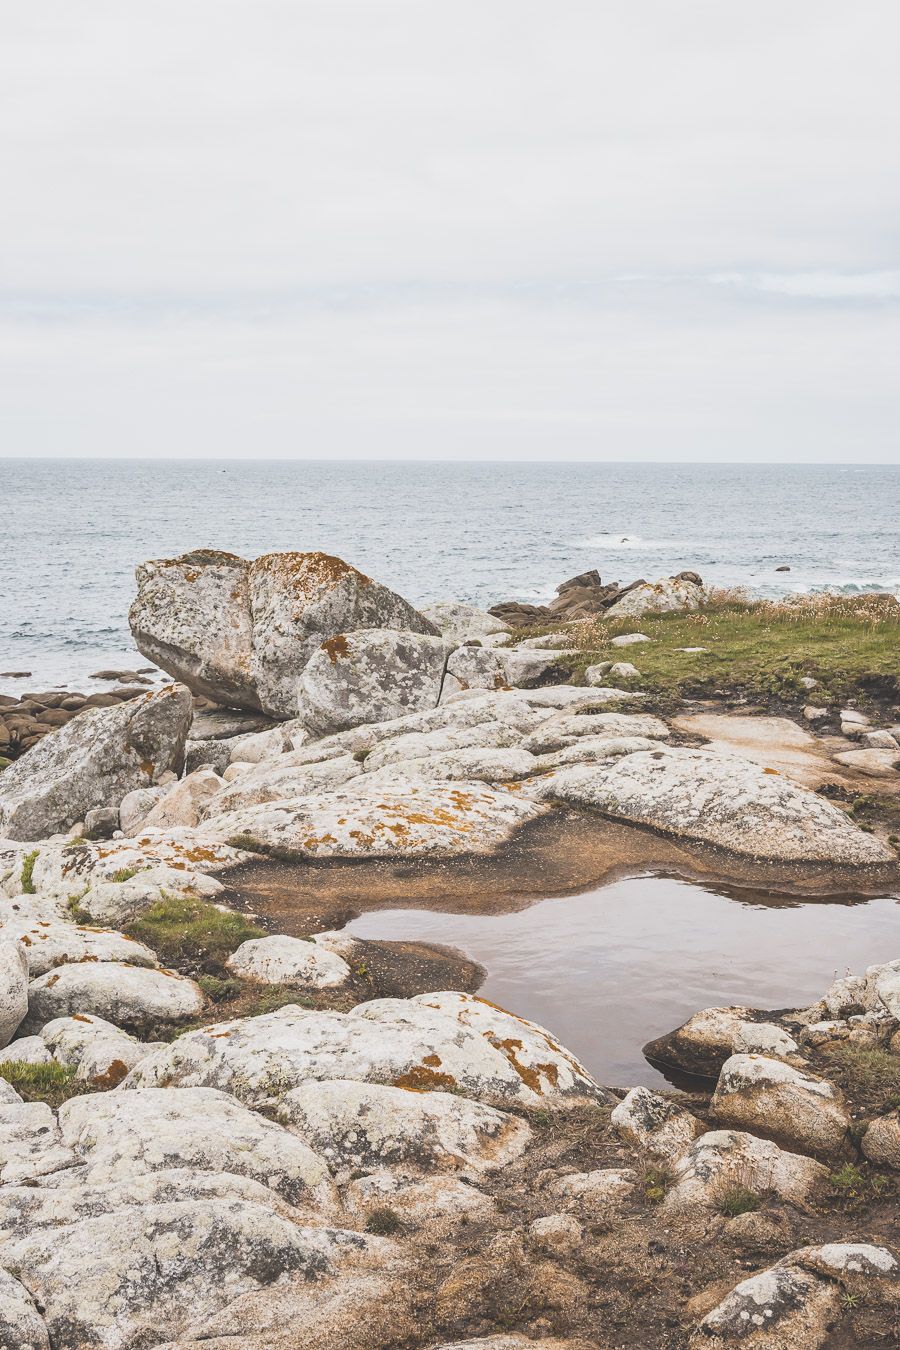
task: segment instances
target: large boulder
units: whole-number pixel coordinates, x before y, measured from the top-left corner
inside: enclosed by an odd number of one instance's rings
[[[571,1103],[604,1102],[609,1098],[574,1057],[540,1027],[466,994],[446,992],[409,999],[381,999],[361,1004],[348,1013],[308,1011],[289,1005],[271,1014],[231,1021],[190,1032],[142,1061],[123,1083],[123,1089],[152,1085],[217,1087],[254,1106],[266,1106],[281,1101],[291,1089],[314,1080],[347,1079],[421,1091],[453,1092],[494,1105],[566,1106]]]
[[[797,1069],[781,1060],[758,1054],[735,1054],[724,1063],[710,1107],[713,1119],[722,1125],[750,1131],[774,1139],[786,1148],[828,1159],[840,1156],[847,1148],[850,1119],[840,1093],[832,1084],[807,1070]]]
[[[180,772],[192,711],[190,691],[182,685],[169,685],[164,689],[109,707],[89,709],[42,739],[30,752],[4,770],[0,779],[0,834],[15,840],[37,840],[68,829],[94,807],[117,806],[128,792],[154,784],[168,771]]]
[[[594,808],[609,816],[656,829],[664,833],[708,843],[741,855],[781,862],[824,862],[840,865],[864,865],[896,862],[896,855],[889,845],[860,830],[838,807],[814,793],[797,786],[774,770],[763,768],[742,758],[701,749],[659,747],[655,750],[634,753],[581,768],[565,769],[548,780],[544,795],[570,804]]]
[[[318,552],[268,554],[252,562],[213,550],[200,550],[176,558],[145,563],[136,570],[138,593],[128,617],[137,647],[191,689],[221,704],[263,711],[279,719],[296,715],[298,676],[325,639],[367,628],[398,629],[437,636],[438,630],[406,601],[337,558]]]
[[[783,1150],[773,1142],[760,1139],[746,1132],[730,1130],[718,1130],[705,1133],[676,1161],[673,1171],[673,1183],[663,1202],[664,1211],[674,1213],[694,1209],[718,1209],[729,1189],[738,1186],[761,1197],[771,1194],[795,1204],[802,1205],[825,1186],[829,1178],[829,1170],[820,1163],[801,1155]]]
[[[119,1025],[139,1029],[159,1023],[178,1023],[201,1013],[205,1005],[204,995],[194,981],[167,970],[158,970],[106,961],[92,961],[64,965],[33,980],[28,988],[29,1012],[27,1022],[28,1027],[39,1027],[49,1021],[68,1014],[95,1014]]]
[[[209,822],[209,829],[224,840],[230,840],[253,851],[303,858],[444,857],[492,852],[508,841],[520,827],[539,816],[545,808],[505,790],[467,782],[431,784],[399,781],[392,791],[377,781],[369,787],[364,774],[345,789],[324,794],[270,802],[217,816]],[[352,790],[361,781],[360,792]]]
[[[707,591],[696,575],[680,574],[670,578],[660,578],[654,582],[643,582],[632,588],[605,612],[608,619],[633,618],[648,614],[675,611],[696,611],[707,598]]]
[[[505,639],[510,631],[509,626],[488,612],[466,603],[455,601],[445,601],[423,606],[421,610],[422,615],[437,628],[449,644],[460,645],[470,640],[477,640],[488,646]]]
[[[235,974],[245,979],[265,984],[288,983],[316,988],[332,988],[344,984],[351,977],[351,969],[342,957],[307,940],[284,935],[274,935],[245,941],[227,959],[226,966]]]
[[[440,697],[447,651],[442,639],[415,632],[384,629],[368,629],[330,637],[311,654],[301,674],[297,694],[297,708],[300,719],[318,735],[327,735],[363,724],[384,721],[407,713],[435,708]]]

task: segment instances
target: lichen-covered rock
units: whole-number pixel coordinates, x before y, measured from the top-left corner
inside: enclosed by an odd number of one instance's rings
[[[367,774],[394,765],[400,765],[435,756],[441,756],[465,750],[480,749],[505,750],[519,746],[523,733],[521,727],[504,720],[491,719],[472,725],[451,725],[427,731],[408,732],[382,740],[366,752],[363,763]],[[520,706],[527,715],[525,705]]]
[[[205,1006],[204,996],[194,981],[171,971],[145,968],[114,962],[90,962],[64,965],[33,980],[29,986],[27,1026],[35,1029],[56,1018],[77,1013],[101,1016],[117,1025],[139,1029],[155,1023],[177,1023],[199,1014]]]
[[[469,640],[500,639],[511,632],[509,626],[488,612],[466,603],[455,601],[434,602],[421,608],[420,613],[433,624],[449,645],[461,645]]]
[[[477,1187],[452,1175],[440,1172],[410,1178],[403,1169],[383,1169],[357,1177],[342,1189],[342,1199],[346,1212],[353,1217],[355,1223],[374,1212],[389,1208],[401,1217],[405,1225],[447,1231],[461,1222],[466,1223],[476,1219],[484,1222],[496,1220],[498,1213],[494,1199]]]
[[[795,1266],[780,1264],[740,1282],[702,1321],[689,1343],[692,1350],[729,1350],[737,1344],[752,1350],[815,1350],[823,1345],[840,1312],[840,1292],[837,1286]]]
[[[716,1079],[724,1063],[736,1050],[737,1037],[745,1026],[752,1025],[754,1010],[740,1006],[706,1008],[694,1014],[678,1028],[646,1044],[642,1051],[650,1061],[673,1067],[695,1077]]]
[[[26,953],[19,942],[1,940],[0,945],[0,1046],[7,1046],[25,1017],[28,1009],[28,965]]]
[[[80,1179],[93,1186],[130,1179],[144,1172],[179,1167],[214,1173],[230,1173],[262,1183],[292,1205],[316,1209],[332,1207],[335,1197],[324,1161],[297,1135],[242,1105],[228,1094],[205,1088],[188,1088],[177,1091],[161,1088],[145,1088],[137,1091],[96,1093],[73,1098],[60,1108],[59,1123],[63,1143],[74,1151],[81,1162]]]
[[[156,954],[145,945],[118,932],[87,927],[68,922],[24,917],[5,920],[0,927],[0,939],[18,943],[25,954],[30,979],[69,962],[115,961],[148,966],[156,965]]]
[[[39,1038],[56,1061],[75,1068],[77,1079],[87,1081],[98,1080],[107,1085],[116,1085],[139,1061],[160,1044],[142,1042],[101,1017],[79,1013],[50,1021],[42,1027]]]
[[[50,1341],[43,1317],[39,1314],[31,1296],[24,1286],[7,1271],[0,1268],[0,1344],[7,1350],[50,1350]]]
[[[279,1285],[275,1298],[282,1296],[281,1283],[296,1278],[302,1287],[330,1271],[345,1249],[365,1249],[367,1238],[329,1228],[302,1228],[262,1206],[239,1199],[222,1198],[133,1206],[51,1229],[24,1234],[4,1245],[4,1265],[25,1284],[43,1311],[52,1345],[63,1347],[102,1345],[114,1350],[138,1350],[206,1322],[251,1292]]]
[[[162,690],[107,707],[89,709],[44,737],[31,751],[4,770],[0,779],[0,835],[19,840],[37,840],[66,830],[94,807],[117,806],[124,796],[135,789],[153,785],[165,771],[180,771],[185,741],[191,717],[190,691],[180,685],[169,685]]]
[[[404,761],[400,770],[392,764],[366,774],[367,791],[372,789],[377,782],[384,791],[394,787],[400,772],[406,782],[474,782],[509,784],[538,772],[541,764],[536,757],[521,749],[495,749],[487,747],[471,747]]]
[[[846,1151],[850,1118],[840,1093],[831,1083],[807,1070],[797,1069],[781,1060],[758,1054],[734,1054],[723,1065],[710,1106],[713,1119],[725,1126],[746,1130],[774,1139],[788,1149],[810,1153],[826,1159],[837,1157]]]
[[[669,738],[670,730],[663,720],[648,714],[628,714],[604,712],[591,708],[577,713],[566,709],[548,718],[522,742],[523,748],[535,754],[556,753],[570,747],[575,747],[592,738],[613,739],[645,738],[653,740],[663,740]]]
[[[296,714],[296,688],[299,674],[324,639],[363,628],[398,628],[436,635],[437,630],[407,602],[340,560],[321,553],[272,553],[249,563],[233,555],[203,549],[176,558],[145,563],[136,570],[138,593],[128,617],[137,648],[189,687],[219,704],[263,711],[282,719]]]
[[[782,862],[827,862],[844,866],[888,863],[896,859],[890,846],[855,826],[844,812],[820,796],[742,758],[705,750],[659,747],[581,768],[566,769],[555,776],[551,789],[553,797],[573,805],[592,807],[614,818],[648,826],[668,834],[708,843],[741,855]]]
[[[826,1167],[810,1158],[783,1150],[776,1144],[741,1131],[717,1130],[700,1136],[687,1153],[675,1163],[673,1184],[663,1203],[663,1210],[677,1212],[694,1208],[715,1209],[720,1205],[723,1194],[731,1186],[738,1185],[761,1196],[770,1193],[797,1204],[802,1204],[827,1183],[830,1174]]]
[[[628,1142],[656,1157],[666,1160],[671,1160],[682,1156],[705,1130],[704,1124],[685,1109],[644,1087],[632,1088],[610,1115],[611,1122],[619,1134]]]
[[[504,790],[469,783],[401,784],[393,791],[386,790],[383,784],[363,785],[360,793],[342,790],[328,794],[268,803],[215,817],[208,825],[221,840],[235,840],[258,851],[277,850],[301,857],[363,858],[437,856],[489,853],[504,843],[524,824],[538,817],[544,808]]]
[[[341,786],[363,772],[363,765],[350,753],[327,758],[318,763],[296,764],[294,752],[289,752],[257,765],[247,765],[247,771],[233,780],[208,803],[205,813],[208,820],[235,811],[269,802],[291,800],[319,794]]]
[[[310,656],[298,680],[297,709],[302,722],[321,737],[367,723],[384,721],[411,711],[428,710],[438,706],[447,652],[442,639],[416,632],[368,629],[327,638]]]
[[[696,611],[707,598],[707,590],[701,583],[682,577],[660,578],[654,582],[644,582],[634,587],[608,609],[605,616],[609,619],[633,618],[648,614],[675,611]]]
[[[531,688],[545,682],[560,681],[571,673],[579,653],[568,650],[530,650],[461,646],[451,653],[447,663],[446,695],[472,689]]]
[[[268,984],[298,984],[316,988],[333,988],[344,984],[351,976],[350,966],[341,957],[309,941],[284,935],[274,935],[268,937],[248,940],[241,944],[226,961],[227,968],[242,978]]]
[[[198,824],[210,804],[226,785],[224,779],[210,768],[198,768],[169,788],[151,807],[140,823],[140,830],[152,828],[166,830],[174,826],[194,827]]]
[[[5,1188],[6,1184],[29,1183],[40,1177],[49,1175],[71,1166],[75,1160],[73,1152],[62,1144],[57,1121],[50,1107],[44,1102],[22,1102],[18,1100],[0,1105],[0,1180]],[[0,1197],[4,1192],[0,1186]]]
[[[445,993],[409,999],[381,999],[359,1005],[348,1013],[306,1011],[290,1005],[271,1014],[221,1023],[189,1033],[143,1060],[124,1082],[123,1089],[160,1084],[175,1086],[212,1085],[258,1107],[278,1102],[292,1089],[311,1080],[347,1079],[422,1090],[457,1091],[469,1098],[501,1106],[512,1103],[562,1107],[570,1103],[606,1101],[607,1095],[580,1064],[542,1029],[465,994]]]
[[[401,1165],[426,1170],[436,1167],[464,1166],[479,1171],[502,1166],[523,1153],[532,1133],[525,1122],[485,1105],[441,1091],[417,1092],[387,1085],[340,1080],[306,1083],[285,1095],[278,1115],[327,1161],[333,1172],[341,1168],[370,1170]]]

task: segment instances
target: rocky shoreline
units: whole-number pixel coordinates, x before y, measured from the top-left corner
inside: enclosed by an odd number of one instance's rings
[[[645,1048],[650,1059],[688,1077],[686,1093],[603,1086],[546,1029],[476,997],[481,971],[455,956],[414,944],[365,943],[338,930],[355,894],[461,889],[486,907],[494,884],[514,891],[540,858],[572,884],[638,857],[775,880],[806,893],[900,886],[891,814],[867,820],[841,794],[892,801],[900,786],[899,709],[834,705],[803,721],[658,706],[639,685],[641,631],[618,634],[585,661],[578,626],[601,614],[636,621],[667,610],[701,610],[710,597],[694,573],[609,591],[594,573],[566,582],[547,614],[442,603],[420,610],[336,558],[278,553],[253,562],[202,550],[141,566],[130,623],[139,649],[172,679],[159,687],[124,685],[75,705],[0,706],[3,724],[27,716],[46,730],[21,736],[0,778],[0,1315],[0,1342],[13,1350],[103,1348],[385,1350],[748,1346],[748,1350],[899,1343],[900,1275],[894,1243],[900,1163],[900,959],[840,978],[811,1008],[707,1008]],[[272,917],[292,907],[288,932]],[[278,904],[256,903],[273,886]]]

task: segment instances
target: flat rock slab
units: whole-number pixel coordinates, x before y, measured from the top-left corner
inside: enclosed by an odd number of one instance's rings
[[[773,769],[761,768],[745,759],[708,750],[661,747],[657,750],[639,752],[590,766],[560,771],[547,782],[545,797],[599,810],[611,817],[654,828],[662,832],[711,844],[754,859],[784,862],[824,862],[847,866],[896,863],[896,855],[890,846],[857,828],[843,812],[826,800],[793,784]]]
[[[279,1102],[290,1090],[312,1080],[347,1079],[424,1091],[459,1091],[463,1096],[500,1106],[514,1103],[562,1107],[570,1103],[605,1102],[609,1098],[578,1061],[542,1028],[468,995],[449,992],[410,999],[381,999],[359,1005],[349,1013],[315,1012],[288,1006],[268,1015],[217,1024],[188,1034],[142,1061],[122,1085],[123,1090],[160,1084],[217,1087],[256,1107]]]
[[[523,825],[543,813],[540,805],[522,799],[508,791],[464,782],[435,785],[408,784],[404,790],[389,791],[382,785],[373,785],[371,798],[344,791],[299,799],[274,802],[216,817],[208,826],[222,840],[230,840],[246,848],[312,858],[359,858],[440,856],[486,853],[499,848]]]

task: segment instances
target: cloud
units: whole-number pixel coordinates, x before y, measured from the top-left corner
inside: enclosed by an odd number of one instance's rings
[[[894,340],[884,302],[895,299],[900,176],[893,172],[898,113],[893,56],[900,18],[890,0],[850,9],[840,0],[735,7],[708,0],[552,4],[551,0],[459,0],[447,7],[410,0],[91,0],[33,0],[6,15],[0,61],[4,209],[0,217],[0,369],[7,453],[198,453],[361,453],[716,457],[733,453],[881,457],[900,399],[881,356]]]

